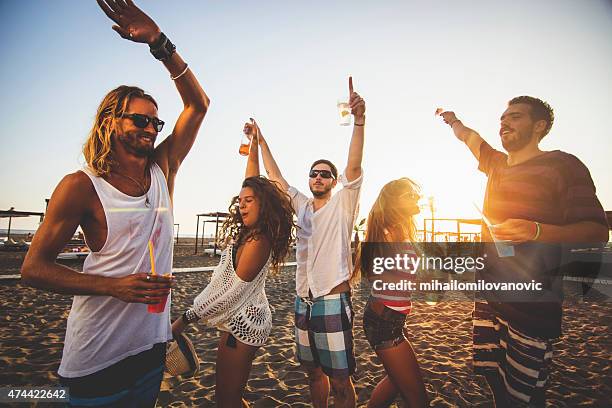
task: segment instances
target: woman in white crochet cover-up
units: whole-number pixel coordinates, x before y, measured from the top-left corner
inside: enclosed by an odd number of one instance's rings
[[[217,353],[216,370],[216,404],[221,407],[239,407],[248,404],[241,398],[250,373],[252,361],[258,348],[265,344],[272,327],[271,313],[265,291],[265,280],[269,269],[277,269],[287,255],[294,230],[293,212],[289,197],[274,183],[259,175],[258,140],[260,129],[252,118],[250,123],[245,123],[244,132],[252,138],[245,178],[239,195],[233,198],[229,209],[230,213],[222,227],[221,240],[226,246],[219,263],[213,272],[210,283],[195,299],[192,307],[173,323],[172,330],[175,337],[184,330],[189,323],[201,321],[222,331]]]

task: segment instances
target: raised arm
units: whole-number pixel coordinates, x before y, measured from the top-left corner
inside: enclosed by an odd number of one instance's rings
[[[171,79],[173,80],[183,102],[184,108],[179,117],[170,136],[163,141],[155,150],[155,161],[159,164],[167,178],[170,190],[172,194],[174,178],[181,163],[191,149],[209,105],[210,101],[192,72],[177,52],[173,52],[171,44],[154,21],[134,4],[131,0],[96,0],[107,16],[117,24],[112,27],[122,38],[132,41],[149,44],[152,53],[157,53],[170,74]]]
[[[250,117],[251,123],[246,123],[243,130],[245,134],[250,135],[252,139],[249,152],[245,174],[245,178],[252,177],[260,175],[259,160],[259,149],[258,144],[259,128],[254,119]]]
[[[439,114],[443,119],[452,129],[457,139],[465,143],[477,160],[480,158],[480,148],[483,141],[482,137],[477,132],[463,124],[456,116],[454,112],[450,111],[445,111]]]
[[[265,169],[269,179],[275,182],[279,183],[283,191],[287,191],[289,187],[288,182],[284,179],[278,166],[274,158],[268,145],[261,132],[258,127],[258,135],[259,147],[261,147],[262,157]]]
[[[146,280],[146,274],[135,274],[122,278],[112,278],[80,273],[55,262],[58,254],[70,239],[83,220],[90,215],[92,199],[97,197],[92,184],[84,173],[78,172],[65,177],[56,188],[52,196],[43,222],[35,235],[22,266],[21,273],[23,283],[38,288],[64,294],[112,296],[127,302],[150,303],[158,303],[167,294],[171,284],[170,279],[154,276]]]
[[[349,150],[347,165],[344,174],[349,182],[359,178],[361,174],[361,167],[363,155],[364,139],[365,113],[365,102],[353,89],[352,77],[349,77],[349,105],[354,118],[354,125]]]

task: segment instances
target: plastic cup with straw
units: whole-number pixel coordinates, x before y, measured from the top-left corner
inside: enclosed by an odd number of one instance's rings
[[[154,304],[147,304],[147,311],[150,313],[162,313],[165,309],[166,304],[168,295],[166,295],[161,302]],[[151,269],[151,274],[156,276],[155,264],[154,249],[153,244],[149,239],[148,246],[149,254]]]

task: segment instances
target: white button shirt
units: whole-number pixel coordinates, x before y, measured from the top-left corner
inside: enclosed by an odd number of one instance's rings
[[[308,197],[293,187],[289,187],[288,193],[291,198],[291,203],[297,215],[297,225],[300,227],[297,232],[297,241],[296,258],[297,262],[296,279],[296,292],[299,297],[309,297],[309,288],[314,298],[326,295],[336,286],[350,279],[353,270],[350,244],[354,225],[358,212],[358,207],[363,175],[363,170],[360,176],[351,182],[347,180],[344,174],[339,177],[343,188],[332,196],[325,205],[315,212],[313,210],[313,199]]]

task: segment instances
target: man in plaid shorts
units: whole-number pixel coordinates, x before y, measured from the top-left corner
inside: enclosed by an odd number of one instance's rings
[[[348,161],[344,174],[339,177],[343,188],[332,196],[332,190],[337,184],[338,176],[337,169],[330,161],[322,159],[313,162],[309,174],[309,186],[314,198],[309,198],[287,183],[283,177],[264,139],[259,137],[264,165],[271,180],[278,182],[289,195],[298,219],[297,263],[296,278],[295,326],[298,360],[308,373],[311,398],[314,407],[326,407],[331,386],[337,407],[355,407],[356,398],[351,376],[355,370],[352,327],[353,318],[349,280],[352,272],[352,263],[350,243],[352,231],[357,214],[362,178],[361,166],[364,136],[365,112],[365,101],[353,90],[351,77],[349,79],[349,104],[355,121],[349,151]]]
[[[587,167],[573,155],[558,150],[546,151],[539,150],[539,142],[550,132],[554,119],[553,110],[545,101],[529,96],[519,96],[509,101],[507,109],[500,118],[500,139],[507,154],[494,149],[473,130],[463,125],[452,111],[440,114],[451,127],[457,138],[466,144],[479,162],[479,168],[488,178],[483,212],[493,225],[482,229],[483,241],[491,241],[492,236],[499,240],[512,242],[514,257],[498,254],[493,244],[485,244],[486,267],[479,278],[489,282],[536,282],[542,285],[542,290],[503,293],[494,291],[483,292],[486,302],[476,302],[473,315],[474,372],[485,376],[493,393],[496,407],[545,406],[545,391],[553,354],[552,340],[561,336],[562,300],[562,244],[591,245],[608,241],[608,227],[605,213],[595,193],[595,187]]]

